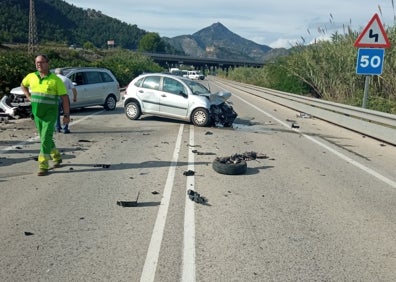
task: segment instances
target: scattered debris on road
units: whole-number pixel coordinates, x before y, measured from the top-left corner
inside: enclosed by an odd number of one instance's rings
[[[136,198],[136,200],[134,201],[118,201],[116,202],[118,206],[125,207],[137,207],[138,205],[138,201],[140,193],[141,192],[138,192]]]
[[[186,171],[185,172],[184,170],[183,175],[187,176],[191,176],[195,174],[195,171],[189,170]]]
[[[200,152],[197,150],[192,150],[192,153],[199,155],[217,155],[215,153],[207,152]]]
[[[189,189],[187,192],[188,195],[191,200],[197,203],[201,204],[205,204],[209,201],[204,197],[200,195],[200,194],[193,190]]]
[[[266,159],[269,157],[265,154],[257,153],[253,151],[249,151],[251,152],[245,152],[242,154],[234,154],[228,157],[219,157],[215,158],[217,159],[222,163],[238,163],[242,161],[243,160],[247,161],[259,159]]]
[[[301,127],[296,123],[292,123],[291,128],[294,128],[297,129]]]
[[[298,119],[299,118],[311,118],[313,117],[309,114],[302,112],[296,115]]]

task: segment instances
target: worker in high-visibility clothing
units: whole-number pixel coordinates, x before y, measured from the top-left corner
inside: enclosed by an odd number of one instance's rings
[[[22,80],[21,87],[27,99],[31,101],[32,113],[34,117],[34,121],[39,135],[41,144],[39,158],[38,156],[39,167],[38,176],[43,176],[48,174],[49,168],[49,160],[52,159],[54,163],[54,167],[60,167],[62,162],[62,157],[54,142],[53,135],[58,112],[59,97],[63,98],[62,99],[64,110],[63,123],[70,123],[70,106],[66,88],[62,80],[55,74],[50,72],[49,67],[49,58],[45,55],[40,55],[35,58],[35,63],[37,71],[30,73]]]

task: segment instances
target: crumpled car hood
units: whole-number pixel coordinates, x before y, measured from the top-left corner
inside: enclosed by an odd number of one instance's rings
[[[199,94],[200,96],[204,96],[208,97],[211,104],[215,105],[219,105],[223,103],[228,100],[231,96],[231,94],[230,92],[221,91],[214,93],[212,93]]]
[[[10,93],[17,95],[19,95],[24,96],[25,94],[23,92],[21,87],[19,86],[20,87],[16,87],[12,89],[11,89]]]

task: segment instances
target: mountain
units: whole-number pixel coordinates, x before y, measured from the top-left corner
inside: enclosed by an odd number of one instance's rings
[[[171,38],[165,38],[163,39],[176,49],[182,50],[186,54],[191,56],[200,57],[226,59],[257,61],[261,62],[270,60],[277,56],[288,54],[287,50],[282,48],[278,49],[273,49],[266,45],[261,45],[249,40],[245,39],[238,35],[232,32],[222,24],[218,22],[191,35],[183,35]]]
[[[139,28],[135,25],[128,24],[117,19],[113,18],[93,9],[84,9],[76,7],[62,0],[34,0],[37,30],[39,44],[52,42],[78,46],[82,46],[88,42],[99,48],[107,48],[107,41],[114,41],[116,47],[133,50],[137,49],[140,41],[148,32]],[[272,49],[268,46],[259,44],[243,38],[232,32],[220,23],[215,23],[210,26],[200,30],[192,35],[183,35],[172,38],[163,37],[165,54],[184,54],[196,57],[202,57],[263,62],[275,57],[286,53],[287,49]],[[28,43],[29,14],[29,0],[0,0],[0,43]]]

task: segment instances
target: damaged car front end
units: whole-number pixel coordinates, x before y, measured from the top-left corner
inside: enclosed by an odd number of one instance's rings
[[[210,114],[213,125],[220,125],[226,127],[231,127],[233,123],[237,116],[237,114],[234,110],[229,101],[228,101],[231,96],[230,92],[219,91],[219,92],[208,94],[200,94],[207,97],[211,103],[210,110]]]
[[[0,108],[4,114],[10,117],[15,119],[31,117],[32,112],[31,111],[31,103],[26,98],[20,87],[16,87],[11,90],[8,94],[4,95],[0,101]]]

